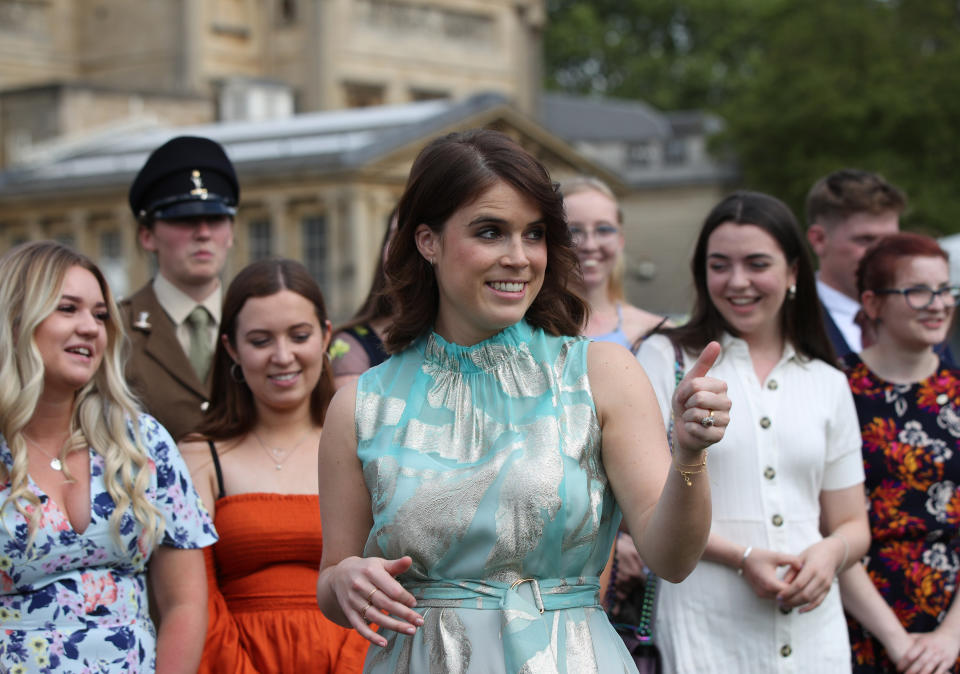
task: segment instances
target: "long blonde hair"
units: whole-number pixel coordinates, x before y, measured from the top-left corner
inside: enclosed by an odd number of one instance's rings
[[[597,192],[609,198],[616,207],[617,223],[623,229],[623,213],[616,196],[611,188],[603,180],[590,176],[581,175],[562,182],[559,189],[565,199],[574,194],[591,191]],[[607,292],[610,301],[625,301],[624,283],[625,267],[624,253],[621,251],[616,260],[608,281]]]
[[[92,379],[76,393],[70,427],[71,434],[60,454],[62,459],[70,450],[92,448],[104,458],[104,484],[116,507],[110,519],[113,536],[119,543],[121,518],[130,507],[135,519],[143,527],[145,550],[152,549],[161,539],[164,527],[161,514],[145,494],[150,483],[149,456],[142,442],[138,421],[140,410],[123,377],[127,345],[117,307],[104,277],[98,267],[86,257],[52,240],[18,245],[0,258],[0,314],[6,319],[0,322],[0,370],[5,374],[0,380],[0,432],[10,448],[13,460],[10,470],[0,462],[0,484],[9,483],[10,492],[0,507],[0,515],[10,504],[29,521],[27,548],[31,546],[41,519],[41,501],[28,487],[28,455],[23,430],[33,417],[44,386],[44,363],[34,338],[35,329],[57,308],[68,269],[78,266],[91,272],[99,284],[109,315],[105,322],[107,340],[103,361]],[[70,478],[64,462],[64,473]]]

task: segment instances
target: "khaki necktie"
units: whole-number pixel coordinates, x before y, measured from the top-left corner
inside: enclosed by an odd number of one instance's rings
[[[207,310],[203,306],[197,305],[185,319],[189,330],[189,359],[192,366],[201,381],[205,381],[207,373],[211,364],[213,348],[209,338],[209,327],[212,323],[212,318]]]

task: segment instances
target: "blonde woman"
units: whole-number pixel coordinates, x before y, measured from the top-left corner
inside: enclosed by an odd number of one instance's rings
[[[582,274],[573,285],[589,306],[589,319],[582,334],[598,341],[607,341],[617,343],[635,352],[644,338],[666,323],[665,318],[626,303],[623,287],[625,242],[622,213],[612,189],[598,179],[584,176],[571,179],[561,185],[566,216],[581,268]]]
[[[0,643],[0,670],[12,672],[196,672],[203,643],[206,616],[203,556],[199,548],[217,540],[170,435],[151,417],[140,413],[122,378],[124,337],[112,296],[101,272],[91,261],[58,243],[40,242],[21,245],[0,258],[0,367],[5,375],[0,382],[0,620],[5,634]],[[151,621],[147,599],[148,582],[159,620],[156,631]]]

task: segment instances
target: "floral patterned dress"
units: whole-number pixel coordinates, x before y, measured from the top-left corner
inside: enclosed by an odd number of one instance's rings
[[[155,668],[155,631],[149,615],[145,574],[151,551],[145,547],[142,529],[129,511],[122,516],[119,546],[109,521],[115,506],[103,483],[104,458],[90,449],[91,522],[82,533],[77,533],[57,504],[30,481],[29,487],[41,501],[42,513],[32,550],[26,551],[28,521],[9,504],[0,515],[0,671],[15,674],[39,672],[99,673],[104,672],[153,672]],[[200,548],[216,542],[215,530],[194,489],[184,462],[168,432],[154,419],[144,414],[139,421],[144,443],[151,456],[149,497],[164,515],[165,529],[162,544],[178,548]],[[12,453],[0,435],[0,459],[8,469],[12,466]],[[9,496],[10,484],[0,484],[0,504]]]
[[[870,578],[909,632],[929,632],[936,628],[943,619],[953,600],[960,566],[960,415],[960,371],[943,367],[931,377],[913,384],[893,384],[880,379],[853,353],[845,359],[847,376],[854,396],[862,432],[867,492],[872,539],[866,562]],[[897,671],[881,644],[848,616],[855,673]],[[950,670],[960,674],[960,661]]]

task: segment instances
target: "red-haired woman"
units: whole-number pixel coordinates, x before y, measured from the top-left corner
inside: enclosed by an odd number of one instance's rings
[[[864,564],[857,564],[841,577],[842,600],[849,615],[855,672],[960,672],[960,609],[954,600],[960,559],[960,371],[944,366],[933,348],[947,337],[960,289],[950,283],[947,255],[932,238],[903,232],[880,240],[861,260],[857,277],[863,310],[876,329],[877,343],[845,360],[861,426],[872,541]]]
[[[334,386],[326,351],[331,331],[321,291],[302,264],[291,260],[263,260],[249,265],[236,276],[225,294],[219,341],[214,359],[212,405],[198,435],[189,436],[181,447],[203,499],[222,535],[207,557],[209,626],[200,673],[305,672],[359,672],[367,646],[363,638],[328,621],[316,607],[314,593],[323,546],[317,494],[317,446]]]

